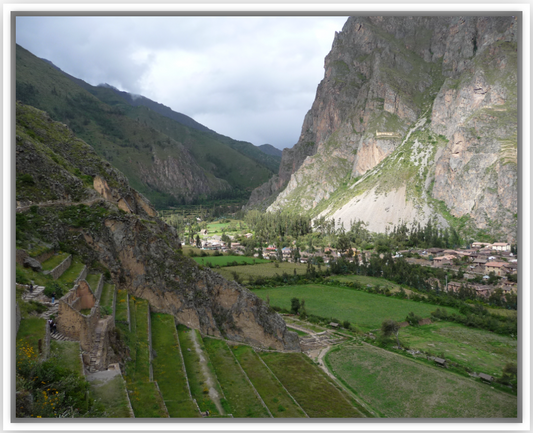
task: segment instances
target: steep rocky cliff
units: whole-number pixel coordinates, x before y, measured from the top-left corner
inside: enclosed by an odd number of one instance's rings
[[[89,267],[106,268],[117,286],[128,290],[130,294],[149,300],[153,311],[172,313],[179,322],[208,334],[276,349],[299,350],[297,333],[288,331],[282,318],[255,295],[234,282],[230,282],[208,269],[203,269],[181,253],[181,245],[174,229],[159,219],[148,201],[140,194],[129,186],[124,176],[98,157],[91,147],[79,139],[64,125],[52,121],[47,114],[32,107],[17,104],[16,156],[17,180],[17,248],[28,249],[41,245],[77,254]]]
[[[436,217],[442,226],[460,223],[471,230],[486,229],[509,240],[516,239],[517,187],[517,19],[513,17],[417,17],[350,17],[341,32],[336,34],[331,51],[325,59],[325,75],[317,90],[316,98],[304,121],[300,138],[293,149],[284,149],[277,182],[264,186],[252,195],[249,205],[259,205],[270,189],[276,197],[268,210],[284,209],[331,217],[347,226],[357,219],[365,220],[371,230],[380,231],[400,222],[416,220],[422,223]]]

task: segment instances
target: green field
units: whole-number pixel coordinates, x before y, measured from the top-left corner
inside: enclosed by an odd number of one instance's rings
[[[410,348],[439,356],[467,367],[472,371],[480,373],[480,372],[496,376],[500,376],[503,368],[507,362],[517,363],[517,340],[488,331],[471,328],[459,324],[447,322],[440,322],[417,327],[408,326],[400,331],[400,341]]]
[[[230,348],[246,373],[248,377],[274,417],[287,418],[298,418],[307,416],[287,392],[275,376],[271,373],[252,348],[248,346],[240,345],[238,346],[230,346]]]
[[[247,379],[236,360],[232,354],[225,341],[211,338],[205,338],[204,343],[225,396],[227,400],[232,414],[234,418],[266,418],[270,417],[267,411],[255,393],[253,387]]]
[[[476,380],[456,375],[442,368],[430,366],[388,351],[364,344],[360,346],[346,345],[330,351],[326,356],[326,361],[331,370],[361,398],[383,417],[394,418],[512,418],[517,416],[517,397],[491,389],[490,385],[486,385]]]
[[[272,277],[277,274],[281,276],[284,272],[292,276],[296,268],[296,274],[301,275],[305,274],[307,269],[306,265],[284,262],[278,263],[270,262],[272,263],[264,263],[251,266],[245,266],[231,267],[219,269],[214,269],[214,271],[218,272],[225,278],[229,280],[234,280],[232,272],[237,272],[242,279],[247,283],[249,280],[250,276],[257,277]]]
[[[154,378],[157,381],[170,416],[171,417],[192,418],[196,418],[200,416],[197,408],[190,396],[186,376],[184,370],[173,316],[166,314],[161,314],[151,313],[152,340],[152,345],[155,356],[152,362]]]
[[[359,418],[364,416],[354,406],[355,402],[350,400],[346,393],[338,389],[329,378],[302,353],[290,353],[264,352],[259,355],[292,396],[300,405],[310,418]]]
[[[67,253],[60,253],[54,255],[47,260],[41,263],[42,269],[44,271],[48,270],[49,271],[53,270],[56,267],[71,254]]]
[[[314,284],[308,285],[298,285],[255,290],[254,293],[265,300],[268,295],[270,299],[270,305],[290,309],[292,298],[304,299],[307,313],[323,317],[331,317],[342,321],[347,320],[365,330],[374,330],[380,328],[382,322],[387,319],[392,319],[398,321],[404,321],[406,317],[411,311],[424,318],[429,317],[431,312],[436,310],[437,306],[433,305],[377,295],[350,289]],[[450,308],[446,310],[450,313],[454,312],[458,314],[457,310]]]
[[[270,263],[270,261],[265,259],[261,259],[250,257],[229,255],[231,256],[220,256],[198,257],[193,257],[193,260],[197,263],[201,265],[206,265],[209,263],[213,266],[219,266],[223,267],[230,263],[236,262],[240,265],[252,265],[262,263]]]

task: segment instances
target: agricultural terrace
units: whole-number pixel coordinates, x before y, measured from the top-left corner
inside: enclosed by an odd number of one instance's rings
[[[152,346],[154,353],[154,358],[152,362],[154,378],[157,381],[170,417],[195,418],[200,416],[199,412],[190,395],[185,371],[182,360],[178,338],[173,316],[168,314],[151,313]]]
[[[269,262],[271,263],[264,263],[251,266],[245,266],[231,267],[219,269],[213,269],[225,278],[229,280],[234,280],[232,272],[236,272],[244,282],[249,282],[251,277],[255,278],[260,277],[265,277],[269,278],[275,276],[276,274],[281,275],[285,272],[290,275],[293,275],[295,269],[298,275],[306,274],[307,266],[303,264],[299,264],[283,262],[281,263]]]
[[[324,372],[317,367],[303,353],[290,353],[264,352],[260,354],[261,358],[287,390],[307,414],[310,418],[360,418],[365,416],[353,406],[357,404],[343,391],[338,388]]]
[[[161,396],[154,383],[150,381],[150,358],[148,340],[148,301],[130,297],[130,307],[131,333],[127,331],[126,325],[119,324],[121,330],[126,336],[126,343],[130,350],[131,361],[127,362],[125,369],[124,376],[129,394],[132,407],[136,418],[167,417],[167,412]]]
[[[80,355],[80,343],[76,341],[60,341],[50,340],[50,358],[53,358],[55,363],[60,367],[82,376],[83,376],[83,367]]]
[[[29,358],[36,358],[39,354],[38,340],[42,340],[44,342],[46,331],[46,319],[34,318],[31,317],[21,321],[18,333],[17,334],[17,352],[20,350],[24,351],[26,355],[30,354],[31,352],[32,356],[26,356]]]
[[[411,326],[404,328],[400,331],[400,342],[411,349],[418,350],[438,356],[467,367],[469,371],[480,372],[499,377],[506,363],[517,363],[517,340],[510,337],[496,334],[489,331],[471,328],[456,323],[446,322],[439,322],[433,324],[416,327]]]
[[[111,284],[107,283],[106,282],[103,286],[100,302],[100,306],[104,308],[106,312],[106,314],[112,314],[113,299],[115,290],[115,286]]]
[[[271,417],[256,394],[252,385],[248,380],[240,366],[228,347],[225,341],[211,338],[205,338],[204,343],[230,408],[230,410],[234,418],[264,418]]]
[[[192,397],[196,400],[199,407],[202,412],[209,411],[211,416],[221,416],[228,413],[229,408],[218,382],[213,366],[205,349],[202,339],[198,331],[193,329],[189,329],[185,326],[180,324],[177,328],[179,340]]]
[[[384,320],[391,319],[398,321],[404,321],[407,315],[412,312],[421,317],[425,318],[430,317],[430,313],[437,309],[434,305],[377,295],[351,289],[314,284],[259,289],[252,291],[264,300],[268,296],[270,300],[270,305],[290,310],[292,298],[304,299],[306,312],[313,315],[347,321],[358,326],[363,330],[374,330],[379,328]],[[450,314],[454,312],[459,314],[458,310],[448,308],[447,310]]]
[[[346,385],[383,417],[394,418],[513,418],[517,416],[517,397],[495,390],[477,380],[456,375],[444,369],[431,366],[379,348],[364,344],[359,346],[353,345],[343,345],[333,349],[326,355],[326,362],[331,371]]]
[[[52,270],[60,264],[69,256],[69,253],[58,253],[56,254],[55,254],[47,260],[41,263],[42,269],[44,271],[50,271]]]
[[[122,289],[117,291],[116,306],[115,317],[115,321],[120,322],[118,321],[127,322],[128,320],[128,308],[127,301],[128,295],[126,290]]]
[[[104,404],[107,418],[130,418],[131,416],[125,383],[121,375],[117,375],[110,379],[95,379],[90,381],[90,388],[94,396]]]
[[[231,267],[233,263],[236,262],[240,265],[253,265],[261,263],[270,263],[270,260],[254,258],[250,257],[242,256],[233,256],[231,255],[227,256],[222,256],[192,257],[197,264],[202,265],[206,265],[209,263],[213,267],[218,266],[223,267],[228,265],[229,263]]]
[[[307,417],[303,411],[281,384],[251,347],[242,345],[237,346],[230,346],[230,348],[253,385],[274,417],[294,418]]]

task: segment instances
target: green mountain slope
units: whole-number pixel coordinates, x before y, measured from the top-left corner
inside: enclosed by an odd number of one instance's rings
[[[95,87],[69,76],[47,62],[34,56],[22,47],[17,46],[16,59],[17,78],[16,83],[17,100],[48,112],[52,119],[65,123],[71,130],[95,149],[97,153],[126,175],[131,185],[146,196],[158,207],[192,202],[208,198],[247,198],[252,189],[269,179],[273,173],[269,168],[232,148],[241,145],[226,143],[232,139],[219,140],[211,133],[190,128],[143,106],[133,106],[120,95],[108,87]]]

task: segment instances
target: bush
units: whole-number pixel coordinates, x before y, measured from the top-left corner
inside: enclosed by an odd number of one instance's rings
[[[51,298],[54,293],[55,293],[55,298],[56,300],[62,297],[64,291],[62,287],[56,282],[51,282],[45,286],[45,288],[43,292],[47,297]]]

